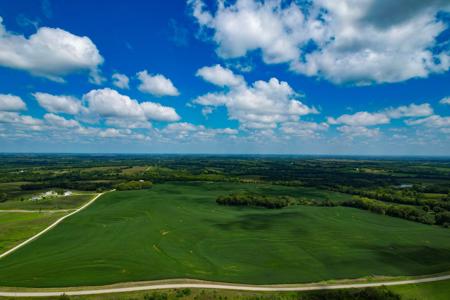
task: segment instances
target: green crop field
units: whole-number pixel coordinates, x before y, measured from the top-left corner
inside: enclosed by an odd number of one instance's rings
[[[42,237],[0,261],[0,286],[44,287],[98,285],[120,282],[174,278],[195,278],[208,280],[257,284],[311,282],[332,279],[355,278],[376,275],[418,275],[447,271],[450,267],[450,230],[441,227],[426,225],[350,208],[333,207],[292,206],[281,209],[248,208],[221,206],[215,203],[216,196],[247,189],[273,195],[292,195],[317,199],[339,198],[343,195],[309,189],[269,185],[227,183],[157,184],[150,190],[119,192],[113,192],[101,197],[87,209],[67,219]]]
[[[4,212],[0,212],[0,254],[37,233],[45,228],[65,214],[63,213],[26,213]]]

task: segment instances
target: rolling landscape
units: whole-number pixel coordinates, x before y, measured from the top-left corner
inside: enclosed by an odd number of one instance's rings
[[[450,0],[173,0],[169,1],[119,0],[0,0],[0,300],[32,299],[73,300],[450,300]]]
[[[3,155],[0,177],[2,190],[0,243],[2,251],[15,250],[0,258],[0,282],[6,292],[12,287],[20,287],[27,291],[75,291],[80,287],[137,287],[148,284],[195,282],[213,282],[247,286],[303,287],[318,283],[322,285],[373,283],[437,277],[437,293],[447,294],[450,263],[450,218],[449,205],[450,161],[445,159],[413,159],[346,157],[225,156],[66,155]],[[69,214],[68,218],[44,234],[18,248],[13,248],[46,228],[58,219]],[[33,201],[32,195],[52,195]],[[397,287],[387,290],[394,293]]]

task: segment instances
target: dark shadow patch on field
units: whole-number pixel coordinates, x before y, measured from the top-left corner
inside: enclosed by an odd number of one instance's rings
[[[424,269],[429,271],[434,266],[433,272],[438,272],[445,271],[450,265],[450,249],[438,248],[426,246],[415,246],[395,245],[391,245],[387,247],[370,247],[369,249],[377,254],[380,260],[384,262],[397,267],[407,274],[413,275],[422,273]]]
[[[298,218],[302,217],[302,214],[297,212],[282,212],[284,213],[272,214],[245,214],[240,216],[235,220],[227,222],[221,223],[217,223],[212,225],[222,230],[231,231],[236,229],[247,230],[267,230],[271,228],[278,223],[284,219],[289,218]],[[210,222],[214,222],[214,220],[209,220]]]

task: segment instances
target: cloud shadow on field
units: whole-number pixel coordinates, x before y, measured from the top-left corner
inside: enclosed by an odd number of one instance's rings
[[[238,217],[234,220],[226,222],[220,223],[216,223],[212,225],[222,230],[230,231],[238,229],[243,230],[255,230],[259,231],[271,229],[278,223],[284,219],[291,218],[297,218],[302,217],[302,214],[297,212],[282,212],[284,213],[272,214],[245,214]],[[210,219],[209,222],[216,222]]]
[[[426,246],[409,246],[394,244],[389,245],[391,246],[383,247],[369,247],[370,250],[376,253],[380,260],[390,265],[396,266],[397,268],[401,269],[403,273],[413,275],[423,273],[424,270],[429,270],[431,266],[435,265],[434,272],[443,272],[443,263],[447,262],[447,270],[450,265],[450,249],[438,248]]]

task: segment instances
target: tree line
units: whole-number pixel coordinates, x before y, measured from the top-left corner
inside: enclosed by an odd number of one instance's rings
[[[263,207],[271,209],[277,209],[285,207],[289,205],[289,199],[286,197],[272,197],[264,195],[257,194],[251,193],[234,193],[224,196],[219,196],[216,200],[217,203],[221,205],[238,206],[244,206]]]

